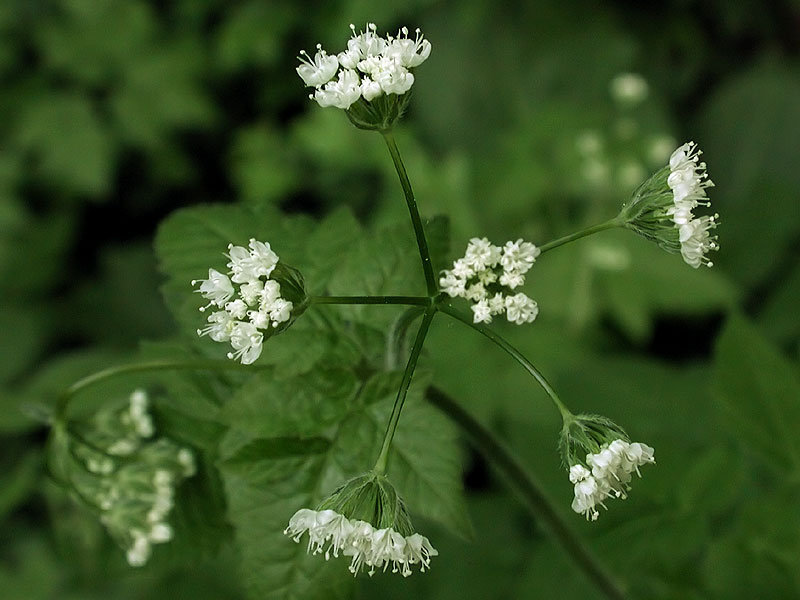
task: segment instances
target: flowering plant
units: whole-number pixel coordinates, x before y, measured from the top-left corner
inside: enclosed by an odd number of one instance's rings
[[[64,392],[53,421],[53,453],[70,459],[54,461],[57,481],[97,515],[133,566],[144,566],[155,546],[171,541],[176,534],[167,519],[176,502],[179,486],[201,472],[209,486],[220,476],[239,541],[247,540],[254,514],[268,531],[267,569],[276,569],[266,591],[289,587],[297,597],[315,593],[326,580],[341,582],[341,575],[390,571],[405,576],[435,568],[438,541],[412,526],[412,513],[466,535],[471,526],[463,501],[454,426],[460,427],[521,494],[588,578],[610,598],[623,595],[596,555],[584,548],[526,471],[489,430],[434,384],[433,375],[418,365],[427,361],[423,350],[434,320],[441,314],[485,337],[522,368],[554,406],[562,422],[559,443],[566,481],[573,485],[572,511],[594,522],[609,499],[626,499],[634,475],[655,462],[653,447],[632,439],[609,417],[572,412],[539,368],[494,326],[498,315],[517,327],[535,328],[540,307],[523,289],[552,251],[580,239],[614,228],[631,230],[695,267],[713,264],[706,254],[717,249],[717,216],[696,216],[694,210],[711,206],[706,192],[712,185],[693,141],[675,148],[667,164],[645,179],[613,218],[550,241],[532,243],[511,231],[511,240],[498,247],[486,237],[471,237],[462,257],[447,262],[447,251],[432,241],[448,237],[442,222],[423,220],[393,132],[409,103],[416,70],[431,56],[432,44],[417,30],[413,39],[406,28],[382,38],[373,23],[357,34],[354,25],[345,50],[331,55],[319,45],[313,57],[302,51],[297,73],[319,106],[339,108],[358,129],[377,131],[384,140],[401,187],[415,243],[411,248],[398,229],[365,235],[363,247],[351,242],[362,230],[348,211],[335,212],[319,225],[300,219],[281,219],[274,210],[256,211],[224,206],[202,207],[177,213],[162,226],[157,243],[163,271],[170,277],[164,291],[180,321],[196,333],[177,359],[174,354],[111,369],[77,382]],[[71,411],[73,397],[99,381],[141,371],[198,371],[207,379],[167,381],[164,397],[190,395],[204,410],[184,410],[183,418],[203,423],[209,431],[183,443],[181,424],[171,423],[168,399],[157,420],[151,416],[144,391],[133,392],[129,406],[86,418]],[[307,556],[281,561],[276,555],[296,555],[293,544],[307,538]],[[171,435],[155,436],[159,418]],[[256,551],[245,558],[246,565],[264,559]],[[620,92],[627,97],[642,93],[625,85]],[[400,255],[395,265],[384,262],[393,251]],[[368,316],[394,308],[391,318]],[[341,556],[351,559],[347,569],[336,564]],[[204,449],[197,459],[193,443]],[[193,236],[199,222],[203,236]]]

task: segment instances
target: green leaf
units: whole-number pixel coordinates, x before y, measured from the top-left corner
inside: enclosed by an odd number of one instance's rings
[[[269,204],[278,204],[297,183],[299,173],[290,162],[291,156],[287,152],[287,144],[281,133],[277,132],[266,123],[239,130],[233,143],[229,160],[233,178],[238,190],[238,197],[243,201],[257,205],[262,203]]]
[[[0,464],[3,468],[0,478],[0,524],[5,520],[6,516],[27,500],[35,489],[42,475],[42,455],[37,451],[30,451],[24,454],[22,449],[14,448],[20,454],[14,453],[14,461],[0,460]],[[8,446],[14,446],[5,441],[4,446],[9,450]]]
[[[326,561],[306,554],[304,542],[297,546],[281,534],[292,514],[301,507],[314,507],[344,481],[369,469],[377,456],[400,379],[400,373],[377,373],[360,382],[347,370],[318,368],[310,373],[289,379],[276,379],[265,373],[252,379],[224,406],[223,417],[232,429],[223,441],[219,466],[225,481],[230,506],[229,513],[241,549],[248,588],[253,597],[284,598],[338,598],[350,589],[345,559]],[[420,372],[411,387],[390,458],[389,477],[404,498],[410,512],[438,520],[464,536],[472,531],[462,498],[460,454],[453,426],[420,399],[428,378]]]
[[[443,215],[436,215],[424,223],[424,228],[431,258],[431,262],[434,273],[437,274],[441,271],[449,268],[453,265],[450,260],[450,221],[448,217]]]
[[[530,295],[537,300],[543,313],[560,315],[573,329],[581,329],[607,315],[634,341],[643,342],[651,336],[654,319],[660,315],[704,314],[725,310],[733,306],[738,296],[736,289],[723,274],[713,269],[694,270],[683,262],[680,256],[670,254],[626,231],[611,231],[558,249],[540,258],[530,276]]]
[[[313,229],[312,223],[303,217],[287,217],[272,207],[246,208],[229,205],[204,205],[177,211],[161,223],[155,241],[155,247],[160,269],[168,278],[162,289],[167,305],[181,326],[181,330],[192,339],[197,339],[196,331],[205,321],[197,309],[205,304],[198,294],[193,293],[192,280],[206,278],[210,267],[225,272],[227,244],[247,245],[249,237],[269,242],[282,261],[302,270],[305,240]],[[222,357],[228,349],[209,340],[203,340],[198,346],[211,355]]]
[[[800,475],[800,437],[796,434],[800,427],[800,380],[797,369],[766,341],[756,329],[742,317],[734,316],[729,320],[718,341],[714,377],[716,396],[720,407],[738,441],[761,456],[781,476],[797,479]]]
[[[131,143],[151,149],[167,143],[169,136],[175,129],[192,127],[196,129],[210,126],[215,114],[214,108],[201,86],[202,52],[200,40],[178,39],[168,44],[161,44],[150,52],[141,54],[127,66],[112,94],[111,107],[123,138]]]
[[[356,240],[363,236],[363,229],[348,207],[342,207],[332,212],[322,221],[309,238],[307,247],[309,261],[308,278],[313,286],[313,293],[322,293],[331,275],[337,268]]]
[[[796,69],[768,63],[751,68],[726,82],[711,97],[698,122],[699,138],[710,176],[716,185],[711,196],[721,216],[721,224],[718,230],[721,248],[717,262],[730,273],[731,277],[750,285],[759,281],[767,274],[792,241],[800,225],[800,213],[797,209],[797,190],[800,185],[800,172],[797,168],[800,152],[794,132],[800,127],[800,80]]]
[[[18,140],[34,156],[36,168],[41,176],[52,185],[76,194],[101,195],[107,190],[112,178],[116,147],[94,108],[87,99],[74,94],[60,93],[32,96],[28,103],[23,109],[16,124]]]
[[[341,258],[338,267],[329,280],[329,291],[331,295],[425,295],[424,281],[420,265],[418,250],[409,227],[403,224],[379,229],[352,240],[349,252]],[[382,331],[386,331],[399,313],[397,307],[351,306],[340,306],[340,312],[347,318],[371,325]]]

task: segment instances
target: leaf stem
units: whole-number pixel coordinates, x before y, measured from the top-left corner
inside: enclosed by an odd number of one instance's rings
[[[437,310],[436,306],[432,304],[425,311],[413,345],[410,354],[398,391],[378,458],[373,469],[377,474],[384,474],[387,468],[389,452],[408,390],[431,322]]]
[[[423,226],[409,179],[391,130],[391,129],[381,131],[389,151],[401,184],[409,211],[419,251],[426,283],[426,288],[429,296],[433,297],[438,294],[437,282],[433,269],[431,259]]]
[[[625,600],[626,596],[619,585],[598,559],[561,517],[541,488],[539,484],[512,453],[496,436],[477,421],[457,403],[443,392],[434,387],[428,389],[427,399],[444,413],[465,431],[481,454],[495,467],[509,485],[521,498],[533,516],[540,521],[591,582],[609,598],[613,600]]]
[[[160,360],[126,364],[107,368],[89,375],[77,381],[64,390],[58,399],[55,414],[55,418],[58,422],[64,419],[69,400],[77,394],[85,389],[103,381],[127,374],[139,372],[166,370],[212,370],[216,371],[237,370],[248,370],[266,368],[255,365],[244,365],[234,362],[201,359],[199,360]]]
[[[431,304],[431,298],[423,296],[313,296],[308,299],[309,304],[340,304],[363,305],[374,305],[378,304],[391,305],[427,306]]]
[[[557,247],[576,240],[611,228],[624,226],[624,222],[619,215],[612,219],[586,228],[569,235],[562,237],[547,243],[538,248],[543,253]]]
[[[524,368],[539,384],[547,394],[561,414],[562,420],[566,423],[572,420],[574,416],[560,399],[552,387],[537,368],[518,350],[484,323],[476,323],[468,316],[448,302],[439,306],[439,310],[458,320],[487,337],[506,352]]]

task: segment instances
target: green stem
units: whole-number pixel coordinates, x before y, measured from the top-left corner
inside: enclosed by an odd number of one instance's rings
[[[415,234],[426,282],[426,288],[429,296],[434,297],[438,292],[437,282],[433,269],[431,259],[423,226],[409,179],[391,130],[381,131],[398,174],[410,215]]]
[[[436,388],[428,388],[427,399],[444,413],[465,431],[481,454],[492,464],[503,477],[508,485],[519,495],[533,516],[541,522],[591,582],[609,598],[613,600],[625,600],[626,596],[619,585],[591,551],[582,542],[562,518],[542,490],[539,484],[520,462],[489,430],[484,427],[452,399]]]
[[[94,373],[79,380],[68,387],[58,398],[55,414],[55,418],[60,421],[64,419],[68,403],[71,398],[88,387],[109,379],[131,373],[164,370],[213,370],[217,371],[234,370],[249,370],[263,368],[255,365],[243,365],[233,362],[213,360],[158,360],[111,367]]]
[[[431,322],[437,310],[436,305],[431,305],[426,309],[418,331],[402,378],[389,421],[379,456],[372,471],[383,475],[387,468],[389,452],[408,390]]]
[[[624,226],[624,221],[618,216],[606,221],[595,225],[547,243],[539,247],[542,253],[557,247],[576,240],[611,228]]]
[[[505,351],[513,358],[539,383],[558,409],[564,421],[569,422],[575,417],[560,399],[552,387],[537,368],[518,350],[484,323],[474,323],[470,317],[454,307],[449,303],[439,305],[439,310],[464,323],[485,336]]]
[[[391,305],[400,305],[427,306],[431,304],[431,298],[423,296],[313,296],[308,299],[309,304],[339,304],[362,305],[374,305],[378,304]]]
[[[417,306],[411,306],[404,311],[393,323],[387,335],[386,354],[386,366],[387,370],[393,370],[397,368],[400,354],[405,355],[407,347],[406,338],[406,334],[411,324],[420,316],[424,313],[424,308]]]

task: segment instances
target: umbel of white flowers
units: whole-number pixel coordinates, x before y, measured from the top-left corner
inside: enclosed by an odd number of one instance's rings
[[[525,275],[532,266],[541,251],[536,246],[521,239],[507,242],[503,248],[490,243],[487,238],[471,238],[463,258],[456,259],[451,270],[443,270],[439,282],[442,291],[452,297],[461,297],[471,301],[475,323],[492,321],[493,316],[504,313],[508,321],[519,325],[533,321],[539,313],[537,303],[521,292],[514,294],[510,292],[525,283]]]
[[[366,31],[356,32],[355,26],[351,24],[352,36],[348,42],[346,50],[337,54],[328,54],[319,44],[313,58],[302,50],[298,58],[301,62],[296,71],[306,85],[316,89],[309,97],[323,107],[334,107],[345,110],[352,123],[363,129],[386,130],[403,112],[407,104],[408,94],[415,80],[412,70],[424,62],[430,55],[431,45],[417,28],[414,39],[408,37],[409,31],[405,26],[394,36],[379,37],[376,32],[377,28],[374,23],[368,23]]]
[[[711,267],[714,263],[706,256],[710,250],[719,250],[716,235],[711,235],[710,231],[716,228],[719,214],[696,217],[693,212],[698,206],[711,207],[706,190],[714,185],[706,174],[706,163],[699,161],[700,151],[694,142],[687,142],[673,152],[667,165],[655,173],[637,189],[630,203],[624,206],[620,214],[626,226],[646,238],[656,242],[665,250],[681,254],[685,262],[694,268],[704,265]]]
[[[406,577],[412,574],[412,566],[419,565],[421,573],[429,568],[431,557],[439,555],[427,538],[414,531],[403,502],[385,476],[369,473],[351,480],[339,488],[315,510],[302,508],[292,516],[284,533],[299,543],[304,533],[308,534],[308,552],[313,555],[324,554],[325,559],[337,558],[340,554],[351,558],[350,571],[355,576],[364,568],[371,577],[378,570],[386,571],[391,564],[393,573],[399,573]]]
[[[640,442],[630,442],[624,431],[612,421],[603,416],[580,414],[566,422],[561,434],[560,449],[564,463],[568,468],[570,482],[574,484],[574,498],[571,506],[574,511],[593,521],[599,517],[598,505],[606,509],[605,500],[612,498],[626,499],[633,472],[640,476],[639,467],[654,462],[654,448]]]
[[[152,545],[166,543],[173,538],[173,530],[167,519],[174,503],[175,488],[182,480],[196,473],[195,459],[191,450],[179,446],[166,437],[156,438],[146,391],[139,389],[132,393],[126,406],[100,411],[86,424],[77,427],[79,435],[70,439],[70,455],[76,464],[66,472],[78,498],[98,511],[100,521],[121,547],[125,549],[128,563],[136,567],[144,565],[150,557]]]
[[[201,284],[197,291],[208,301],[207,305],[200,308],[201,312],[216,308],[207,318],[209,325],[196,331],[199,336],[208,335],[213,341],[231,343],[233,351],[227,354],[228,358],[239,360],[243,364],[251,364],[260,356],[264,339],[285,329],[300,312],[295,304],[305,299],[302,278],[297,271],[279,262],[279,258],[267,242],[262,242],[251,238],[248,248],[228,244],[229,271],[227,275],[210,267],[207,279],[192,281],[192,285]]]

